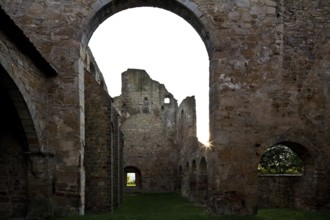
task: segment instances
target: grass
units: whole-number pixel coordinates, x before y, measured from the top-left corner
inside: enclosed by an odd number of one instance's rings
[[[210,215],[204,208],[195,206],[185,199],[173,193],[166,193],[162,194],[135,194],[125,195],[123,207],[114,211],[112,214],[78,216],[59,218],[57,220],[85,220],[89,219],[96,220],[292,220],[296,219],[301,220],[323,220],[330,219],[330,211],[318,212],[308,212],[290,209],[263,209],[258,211],[258,215],[254,216],[240,217],[229,217]]]

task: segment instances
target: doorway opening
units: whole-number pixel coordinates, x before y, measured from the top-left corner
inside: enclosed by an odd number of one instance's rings
[[[135,187],[136,185],[136,174],[133,172],[128,172],[126,175],[126,186],[129,187]]]
[[[136,167],[132,166],[128,166],[124,168],[124,192],[127,193],[131,193],[140,192],[142,189],[142,176],[140,171],[141,170]]]

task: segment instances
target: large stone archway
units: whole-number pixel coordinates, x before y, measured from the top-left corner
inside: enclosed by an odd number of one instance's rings
[[[4,105],[1,109],[1,130],[0,134],[1,156],[1,171],[2,175],[1,182],[1,216],[8,218],[23,218],[27,217],[31,218],[52,215],[53,211],[52,191],[53,189],[53,153],[44,151],[40,145],[40,140],[38,137],[31,114],[22,94],[2,65],[0,63],[0,77],[1,103]]]
[[[155,1],[151,0],[143,1],[144,0],[124,1],[115,0],[107,3],[101,4],[95,4],[93,10],[92,16],[89,18],[88,25],[83,35],[82,41],[83,45],[87,45],[89,40],[93,33],[100,24],[105,20],[114,14],[123,10],[131,8],[140,7],[156,7],[164,9],[174,13],[186,20],[197,32],[199,34],[205,45],[209,54],[212,52],[212,42],[210,38],[210,34],[204,18],[203,13],[195,2],[191,1],[179,1],[175,0],[165,1],[159,0]]]
[[[28,152],[28,146],[25,134],[13,100],[12,99],[13,97],[9,95],[8,82],[4,81],[5,73],[0,64],[0,77],[1,81],[0,85],[1,101],[2,105],[1,109],[0,140],[0,171],[1,175],[0,186],[1,196],[0,215],[5,218],[18,217],[24,217],[27,215],[28,185],[28,162],[25,157],[25,153]]]

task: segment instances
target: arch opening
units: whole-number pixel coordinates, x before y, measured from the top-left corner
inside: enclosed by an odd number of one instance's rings
[[[207,45],[204,39],[200,37],[201,28],[194,28],[193,23],[201,23],[200,18],[196,17],[193,12],[189,17],[187,14],[190,9],[184,7],[179,3],[181,10],[176,6],[172,8],[156,2],[152,2],[140,5],[137,0],[135,7],[120,7],[108,14],[108,17],[102,17],[101,24],[94,32],[89,44],[107,83],[110,95],[114,97],[120,95],[120,85],[121,83],[120,74],[130,68],[145,69],[152,78],[165,85],[168,90],[174,94],[179,103],[188,96],[195,95],[197,109],[197,135],[202,143],[207,144],[209,140],[209,98],[209,66],[210,64]],[[165,97],[164,104],[172,104],[171,100]],[[104,7],[112,7],[110,4]],[[153,6],[151,7],[140,7],[142,6]],[[109,44],[108,48],[105,44]]]
[[[285,143],[282,143],[271,146],[262,156],[260,162],[258,166],[258,173],[261,174],[275,174],[279,175],[284,174],[302,174],[304,169],[303,162],[301,158],[288,146],[285,145]]]
[[[310,201],[315,196],[316,189],[310,186],[315,185],[314,172],[315,174],[315,166],[313,160],[305,146],[294,142],[279,142],[268,148],[262,156],[258,168],[259,175],[258,180],[259,187],[258,192],[258,208],[300,208],[305,209],[311,206]]]
[[[164,9],[172,12],[183,18],[185,20],[193,27],[200,36],[204,43],[207,50],[209,54],[211,54],[212,48],[209,32],[205,29],[204,25],[201,20],[203,14],[194,3],[188,2],[184,3],[174,0],[163,1],[145,0],[137,0],[128,2],[126,1],[114,0],[105,5],[102,5],[101,8],[95,8],[96,13],[92,16],[82,39],[82,44],[87,46],[91,37],[100,24],[102,23],[111,16],[121,11],[132,8],[143,7],[155,7]],[[193,8],[193,10],[190,9]]]
[[[202,157],[199,164],[199,172],[197,182],[198,198],[198,202],[202,204],[206,204],[207,203],[208,195],[208,179],[207,166],[207,162],[205,158],[206,157]]]
[[[190,196],[190,200],[195,201],[196,201],[197,197],[197,167],[195,159],[194,161],[193,159],[192,164],[190,171],[189,180]]]
[[[191,2],[189,2],[189,7],[187,2],[182,2],[174,0],[165,1],[142,0],[130,1],[130,2],[114,0],[98,9],[94,9],[96,12],[91,19],[82,40],[83,46],[87,46],[92,35],[101,23],[114,15],[127,9],[142,7],[155,7],[159,9],[164,9],[177,15],[184,19],[188,24],[192,26],[194,30],[200,38],[199,40],[203,43],[204,49],[206,52],[207,68],[205,76],[208,79],[205,85],[208,91],[209,87],[210,65],[211,55],[213,50],[209,36],[209,34],[205,28],[203,22],[203,14],[199,11],[198,6]],[[168,105],[172,105],[176,100],[171,98],[169,101],[166,96],[164,99],[163,97],[164,105],[161,110],[165,111]],[[194,179],[195,185],[194,190],[196,199],[197,195],[197,171],[196,160],[195,162],[195,166]],[[207,118],[203,121],[206,121],[205,128],[200,130],[208,131],[209,127],[209,110],[207,109],[205,114]],[[189,178],[191,175],[187,172],[185,172],[184,178],[188,180],[183,182],[188,186],[184,188],[189,190]],[[209,101],[209,93],[207,92],[203,99]],[[200,142],[208,142],[208,133],[206,139]],[[126,175],[126,171],[123,179],[127,182]],[[201,103],[196,99],[197,106]],[[143,170],[144,175],[150,175]],[[202,105],[208,108],[209,104]],[[130,68],[134,66],[128,66],[125,68]],[[194,93],[185,96],[195,95]],[[162,83],[164,81],[156,79]],[[183,170],[187,169],[184,165]],[[197,120],[198,127],[200,123]],[[143,182],[144,186],[148,185]],[[149,73],[149,69],[145,70]],[[152,101],[150,98],[150,102],[152,105]],[[136,182],[138,179],[136,174],[136,176]],[[110,92],[110,95],[115,95]],[[124,188],[127,188],[124,183]],[[137,36],[135,34],[130,36]],[[194,64],[194,61],[190,62]],[[131,188],[137,188],[136,186]]]
[[[126,193],[137,192],[141,191],[142,187],[142,176],[140,171],[137,167],[129,166],[124,168],[124,190]]]
[[[12,96],[13,92],[19,94],[18,89],[16,88],[14,83],[0,65],[0,103],[1,101],[0,116],[0,171],[1,175],[0,182],[0,215],[6,219],[9,218],[23,218],[27,216],[28,209],[27,205],[28,197],[28,162],[26,154],[29,149],[26,134],[23,127],[21,119],[18,113],[19,109],[15,105],[15,97]]]

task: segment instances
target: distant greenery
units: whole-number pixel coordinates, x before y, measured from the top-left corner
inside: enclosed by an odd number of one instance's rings
[[[156,194],[135,194],[125,195],[123,207],[114,211],[115,212],[109,214],[80,216],[60,218],[57,220],[137,220],[296,220],[294,219],[303,220],[323,220],[330,219],[330,211],[325,212],[307,212],[289,209],[267,209],[259,210],[258,215],[254,216],[240,217],[230,216],[232,217],[227,217],[212,215],[202,207],[197,207],[185,199],[174,193],[158,193]]]
[[[283,145],[275,145],[266,151],[262,157],[260,163],[258,167],[258,172],[261,174],[301,174],[303,171],[303,162],[295,152],[294,152],[289,148]]]
[[[137,186],[136,185],[135,179],[131,179],[131,174],[130,176],[128,172],[127,177],[127,182],[126,186],[133,187]],[[135,174],[134,175],[135,177]]]

